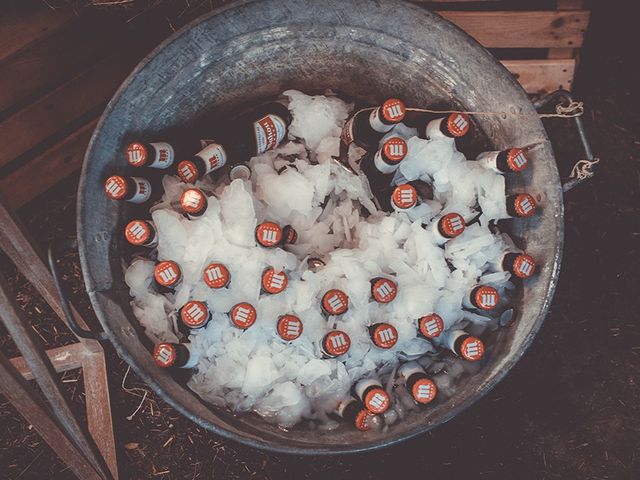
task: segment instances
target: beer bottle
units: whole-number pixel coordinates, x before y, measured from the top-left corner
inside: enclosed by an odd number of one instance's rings
[[[233,166],[229,171],[228,175],[231,182],[237,179],[248,180],[251,178],[251,170],[248,163],[244,162]]]
[[[203,280],[211,289],[220,289],[225,288],[229,285],[231,277],[228,269],[224,264],[213,262],[206,266],[203,273]]]
[[[196,366],[198,362],[198,356],[193,354],[190,349],[190,345],[183,343],[159,343],[154,347],[153,357],[156,364],[162,368],[179,368],[190,369]]]
[[[227,145],[232,145],[236,156],[231,163],[237,163],[276,148],[285,138],[292,119],[292,115],[282,101],[274,101],[259,106],[233,120],[228,127],[220,136],[221,142]]]
[[[495,309],[499,301],[499,296],[498,292],[494,287],[485,285],[476,285],[471,291],[469,295],[463,298],[463,306],[466,308],[474,308],[487,311]]]
[[[257,313],[254,306],[247,302],[240,302],[232,307],[231,311],[229,313],[230,320],[235,327],[245,330],[252,326],[255,322],[257,318]]]
[[[537,266],[533,257],[525,253],[511,252],[506,252],[500,257],[499,261],[495,262],[490,265],[493,271],[506,271],[518,278],[523,279],[530,278],[534,273]]]
[[[437,244],[442,245],[451,239],[456,237],[463,233],[465,229],[465,220],[460,214],[452,212],[440,217],[427,226],[427,229],[433,233]]]
[[[325,335],[322,340],[320,346],[322,357],[328,359],[340,356],[348,352],[351,343],[350,338],[347,333],[339,330],[332,330]]]
[[[272,294],[278,294],[284,291],[288,284],[288,277],[284,271],[276,272],[275,268],[269,267],[263,271],[261,282],[261,289],[263,293]]]
[[[309,257],[307,260],[307,266],[309,270],[315,273],[321,270],[322,268],[326,266],[326,264],[321,258],[315,257]]]
[[[359,399],[368,411],[374,414],[381,414],[388,410],[391,404],[391,399],[389,395],[384,389],[379,380],[372,378],[368,378],[364,379],[361,379],[352,386],[352,394],[355,398]]]
[[[418,137],[424,139],[445,139],[443,138],[453,139],[462,137],[468,133],[470,126],[470,120],[467,114],[461,113],[452,113],[445,117],[441,117],[436,113],[411,111],[410,109],[404,122],[409,127],[417,128]]]
[[[167,169],[173,165],[177,158],[186,158],[202,149],[202,145],[200,141],[191,138],[191,140],[166,142],[134,142],[127,145],[125,152],[125,156],[130,166],[137,167],[148,167],[158,169]]]
[[[526,193],[518,194],[506,196],[506,208],[508,216],[515,218],[527,218],[532,216],[536,213],[537,205],[535,199],[530,195]]]
[[[194,183],[208,174],[221,168],[228,163],[228,157],[229,153],[225,147],[218,143],[211,143],[190,158],[181,160],[177,165],[177,173],[181,180],[186,183]]]
[[[150,220],[131,220],[125,228],[125,238],[130,245],[152,248],[156,247],[158,243],[158,235],[154,223]]]
[[[462,330],[453,330],[447,336],[445,345],[446,344],[447,348],[453,352],[459,357],[469,361],[479,361],[484,355],[484,344],[480,339],[469,334]]]
[[[293,341],[301,336],[303,329],[302,321],[296,315],[290,314],[279,316],[276,327],[276,330],[280,338],[286,341]]]
[[[420,365],[418,362],[413,361],[402,364],[398,369],[397,374],[403,381],[405,387],[411,394],[415,402],[422,404],[427,404],[433,401],[437,394],[437,386]]]
[[[407,153],[407,145],[404,139],[397,137],[391,137],[384,142],[383,146],[374,152],[370,152],[364,156],[360,163],[360,168],[367,179],[371,197],[376,198],[381,208],[386,211],[390,211],[390,202],[389,197],[391,190],[391,184],[395,173],[400,163],[405,157]]]
[[[427,315],[420,317],[418,321],[418,330],[419,334],[425,338],[430,340],[439,337],[443,333],[444,329],[444,324],[443,320],[439,314],[432,313]]]
[[[179,330],[187,335],[192,331],[201,329],[205,327],[211,319],[212,315],[205,303],[198,301],[189,301],[179,309],[178,314],[180,322],[179,325]]]
[[[389,303],[395,299],[398,291],[397,284],[393,280],[382,277],[376,277],[370,280],[371,288],[371,298],[377,302],[383,304]]]
[[[359,401],[349,395],[339,403],[335,413],[349,424],[361,431],[368,431],[371,427],[371,420],[376,416],[368,411]]]
[[[349,298],[346,293],[339,289],[330,289],[322,296],[321,305],[323,311],[330,316],[336,316],[344,314],[348,310]]]
[[[392,347],[397,343],[398,337],[397,329],[393,325],[386,323],[377,323],[368,327],[369,334],[372,341],[375,346],[382,349],[388,349]]]
[[[417,190],[411,184],[400,184],[395,187],[391,196],[391,205],[394,210],[400,212],[405,212],[409,211],[417,206],[419,201]]]
[[[169,260],[165,261],[161,261],[156,264],[154,271],[154,279],[156,288],[159,293],[172,293],[182,284],[182,273],[180,267],[176,262]]]
[[[490,151],[481,153],[476,159],[482,167],[493,170],[498,173],[520,172],[524,170],[528,167],[529,162],[524,150],[520,148],[511,148],[511,149],[499,151]]]
[[[269,221],[264,221],[256,226],[255,233],[255,238],[258,244],[266,248],[271,248],[281,246],[288,244],[294,244],[297,240],[297,232],[291,225],[287,225],[282,229],[277,223]]]
[[[377,150],[380,141],[384,136],[388,132],[397,124],[403,121],[405,114],[405,104],[399,99],[389,98],[380,106],[361,110],[357,112],[346,122],[342,131],[342,140],[347,146],[354,143],[366,150]]]
[[[163,191],[160,182],[156,182],[152,183],[149,179],[141,177],[130,177],[118,175],[114,175],[107,178],[104,184],[104,189],[107,196],[113,200],[121,200],[136,204],[142,204],[159,199],[162,195]]]
[[[199,218],[206,212],[208,205],[207,197],[203,191],[197,188],[189,188],[182,193],[180,200],[180,205],[184,215],[191,220]]]

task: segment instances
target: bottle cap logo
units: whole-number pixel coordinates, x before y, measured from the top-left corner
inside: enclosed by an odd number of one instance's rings
[[[523,171],[527,168],[528,164],[528,159],[523,149],[519,148],[513,148],[507,151],[507,164],[510,170],[517,172]]]
[[[461,137],[465,135],[469,130],[470,126],[470,120],[467,114],[461,113],[451,113],[447,119],[447,128],[450,133],[455,137]]]
[[[444,330],[444,323],[441,317],[437,313],[434,313],[424,316],[419,319],[419,330],[422,335],[429,339],[436,338],[440,336]]]
[[[361,431],[368,431],[370,428],[369,424],[369,420],[376,416],[364,408],[357,413],[354,423],[354,426]]]
[[[441,218],[440,223],[441,230],[444,235],[449,238],[453,238],[459,235],[464,232],[465,228],[465,223],[464,219],[460,214],[456,213],[448,213]]]
[[[223,288],[227,286],[230,280],[230,275],[229,271],[226,266],[220,263],[211,263],[204,269],[203,278],[204,282],[211,288],[216,289]]]
[[[128,162],[131,166],[138,167],[145,165],[148,155],[148,153],[144,145],[145,144],[135,142],[128,145],[126,149],[126,157]]]
[[[483,357],[484,353],[484,345],[482,341],[476,337],[470,336],[463,341],[461,347],[461,356],[465,359],[469,361],[478,361]]]
[[[157,283],[162,286],[169,287],[173,286],[177,284],[181,277],[181,272],[180,268],[176,262],[172,261],[160,261],[155,267],[154,273],[154,277]]]
[[[108,197],[112,199],[117,200],[121,199],[125,197],[127,193],[127,183],[124,177],[117,175],[109,177],[105,182],[104,187],[106,193]]]
[[[323,345],[325,352],[332,357],[336,357],[344,354],[349,351],[350,345],[350,338],[347,333],[339,330],[335,330],[328,333],[324,338]]]
[[[530,195],[525,193],[523,194],[518,194],[514,201],[514,209],[516,213],[519,217],[530,217],[535,214],[536,208],[536,200]]]
[[[187,327],[194,328],[198,328],[203,326],[209,318],[209,311],[207,307],[203,302],[197,301],[188,301],[180,310],[180,317],[182,321]]]
[[[522,278],[527,278],[531,277],[534,273],[536,268],[535,260],[530,255],[526,254],[521,254],[516,257],[513,266],[513,272],[517,277]]]
[[[389,407],[391,402],[389,395],[384,389],[377,387],[369,389],[363,399],[363,402],[368,411],[374,414],[381,414],[385,412]]]
[[[197,168],[193,162],[185,160],[178,163],[177,168],[177,173],[182,182],[187,183],[193,183],[197,180],[198,176]]]
[[[299,317],[291,314],[280,316],[277,323],[277,333],[283,340],[287,341],[291,341],[297,339],[302,333],[303,329],[303,325]]]
[[[288,278],[284,271],[276,272],[275,268],[268,268],[263,272],[262,279],[262,287],[267,293],[274,294],[278,294],[285,290],[288,284]]]
[[[160,343],[155,346],[153,354],[153,358],[155,362],[159,367],[166,368],[172,366],[175,362],[177,354],[175,348],[172,344],[168,343]]]
[[[385,120],[390,123],[400,123],[404,118],[406,111],[405,105],[400,99],[390,98],[385,101],[382,106],[382,114]]]
[[[138,246],[146,244],[150,239],[151,233],[151,229],[148,222],[141,220],[134,220],[129,222],[125,228],[125,238],[130,244]]]
[[[181,196],[180,203],[183,211],[189,214],[195,214],[199,213],[203,210],[206,205],[207,200],[205,194],[199,189],[195,188],[191,188],[184,191]]]
[[[436,396],[437,392],[437,386],[431,379],[427,378],[419,378],[413,385],[411,393],[415,401],[422,404],[427,404],[433,401]]]
[[[494,287],[488,286],[479,286],[475,291],[474,297],[475,301],[474,304],[479,308],[483,310],[490,310],[494,309],[497,305],[499,301],[499,296],[498,292]]]
[[[346,312],[348,308],[349,299],[346,293],[338,289],[331,289],[324,294],[322,298],[322,307],[328,314],[333,315],[340,315]]]
[[[399,137],[392,137],[385,141],[383,147],[383,151],[385,156],[389,163],[396,164],[403,160],[407,154],[408,148],[405,140]]]
[[[397,294],[397,284],[393,281],[389,279],[380,277],[375,279],[372,283],[371,292],[374,299],[379,303],[389,303],[394,300]]]
[[[375,325],[371,333],[372,340],[375,345],[380,348],[388,349],[394,346],[397,342],[398,338],[398,334],[397,330],[394,326],[387,323],[380,323]]]
[[[397,186],[394,190],[392,195],[392,199],[393,205],[397,208],[401,210],[405,210],[413,207],[417,204],[418,198],[417,191],[412,185],[408,184],[403,184]]]
[[[257,313],[255,308],[250,304],[246,302],[242,302],[235,305],[232,309],[230,315],[231,320],[233,324],[237,327],[242,329],[246,329],[253,325],[257,318]]]
[[[256,240],[261,246],[269,248],[279,245],[282,239],[282,230],[278,224],[269,221],[265,221],[257,226],[255,236],[256,236]]]

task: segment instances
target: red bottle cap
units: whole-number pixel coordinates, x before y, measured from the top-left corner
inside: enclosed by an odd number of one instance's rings
[[[415,401],[422,404],[427,404],[433,401],[436,396],[437,392],[437,386],[431,379],[427,378],[419,378],[413,385],[411,393]]]
[[[333,315],[340,315],[344,313],[348,310],[348,306],[349,300],[348,295],[344,292],[338,289],[331,289],[324,294],[322,298],[322,307],[328,314]]]
[[[226,266],[220,263],[211,263],[204,269],[203,278],[204,281],[210,288],[217,289],[226,287],[229,283],[230,279],[230,275],[229,271]]]
[[[158,284],[166,287],[170,287],[176,285],[179,281],[181,277],[181,272],[180,268],[176,262],[172,261],[161,261],[155,266],[154,275],[155,280]]]
[[[138,246],[146,244],[150,239],[152,231],[148,222],[140,220],[134,220],[129,222],[125,228],[125,238],[130,244]]]
[[[397,186],[394,190],[392,196],[392,201],[394,206],[399,209],[403,210],[408,209],[414,207],[417,203],[418,199],[418,195],[416,189],[412,185],[408,184],[403,184]]]
[[[444,323],[442,319],[438,314],[433,313],[428,315],[424,316],[419,319],[419,330],[421,334],[425,337],[430,339],[435,338],[440,336],[444,330]]]
[[[277,322],[277,331],[279,335],[283,340],[287,341],[291,341],[297,339],[302,333],[303,329],[303,325],[300,319],[296,316],[291,314],[280,316]]]
[[[519,254],[516,258],[513,265],[513,272],[517,277],[524,278],[522,279],[531,277],[534,273],[536,268],[535,260],[530,255],[526,254]]]
[[[514,209],[519,217],[530,217],[535,214],[536,208],[536,200],[530,195],[525,193],[523,194],[519,194],[515,197],[514,204]]]
[[[474,305],[483,310],[490,310],[494,309],[497,305],[499,301],[499,296],[498,292],[494,287],[488,286],[481,286],[475,289],[474,296]]]
[[[114,175],[106,179],[104,186],[105,192],[108,197],[115,200],[119,200],[125,197],[127,193],[127,183],[124,177],[118,175]]]
[[[465,359],[469,361],[475,361],[479,360],[483,357],[484,353],[484,344],[480,339],[476,337],[470,336],[463,341],[460,348],[461,352],[461,356]]]
[[[207,201],[205,194],[200,189],[196,188],[191,188],[184,191],[181,196],[180,201],[181,206],[184,212],[191,214],[198,214],[206,207]]]
[[[391,403],[391,400],[388,393],[384,389],[377,387],[368,389],[363,399],[363,402],[368,411],[374,414],[381,414],[385,412],[389,407]]]
[[[404,159],[407,153],[408,149],[406,142],[403,138],[399,137],[392,137],[387,139],[383,145],[383,150],[384,156],[389,163],[394,165],[398,163]]]
[[[204,325],[209,317],[209,311],[207,307],[203,302],[197,301],[188,301],[180,310],[180,318],[185,325],[190,328],[198,328]]]
[[[147,149],[145,147],[142,143],[135,142],[128,145],[126,149],[126,157],[129,164],[134,167],[140,167],[145,165],[148,155]]]
[[[275,269],[270,267],[266,269],[263,273],[262,278],[262,288],[267,292],[271,294],[276,294],[280,293],[285,290],[288,284],[288,278],[284,271],[276,272]]]
[[[282,230],[278,224],[269,221],[265,221],[260,224],[256,227],[255,234],[256,240],[261,246],[269,248],[279,245],[282,239]]]
[[[349,350],[350,346],[350,338],[347,333],[339,330],[333,330],[324,337],[323,344],[324,349],[330,356],[335,357],[345,354]]]
[[[175,362],[177,355],[175,347],[170,343],[161,343],[156,345],[154,349],[153,356],[155,362],[159,367],[166,368],[172,366]]]
[[[367,431],[370,429],[369,422],[375,415],[365,409],[363,409],[357,413],[354,423],[355,428],[361,431]]]
[[[398,290],[395,282],[391,280],[386,278],[378,277],[372,281],[371,292],[374,299],[376,302],[385,304],[389,303],[395,299]]]
[[[525,170],[528,166],[528,159],[526,155],[524,150],[520,148],[513,148],[507,151],[507,164],[510,170],[515,172],[519,172]]]
[[[374,325],[371,332],[371,337],[374,344],[379,348],[388,349],[394,346],[397,342],[398,338],[398,334],[397,330],[394,326],[387,323],[379,323]]]
[[[185,160],[179,162],[177,166],[177,173],[182,182],[187,183],[195,183],[198,178],[198,173],[196,165],[191,161]]]
[[[465,223],[464,219],[460,214],[456,213],[448,213],[441,218],[439,222],[440,228],[442,232],[446,237],[450,238],[454,238],[464,232],[465,228]]]
[[[461,137],[465,135],[469,130],[470,126],[470,120],[467,114],[461,113],[451,113],[447,119],[447,127],[450,133],[455,137]]]
[[[400,123],[404,118],[406,111],[405,105],[400,99],[391,98],[386,100],[383,104],[381,109],[383,117],[387,122],[392,123]]]
[[[254,324],[257,318],[257,313],[255,308],[249,303],[245,302],[242,302],[235,305],[232,309],[230,315],[231,320],[234,325],[239,328],[243,329],[247,329]]]

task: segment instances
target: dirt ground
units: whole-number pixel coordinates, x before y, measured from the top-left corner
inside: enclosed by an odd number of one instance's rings
[[[640,126],[637,52],[631,31],[637,28],[633,14],[622,15],[608,3],[596,5],[575,88],[576,97],[584,100],[587,110],[586,121],[595,153],[602,159],[596,178],[566,195],[566,243],[560,281],[550,313],[538,337],[518,365],[490,394],[452,421],[430,433],[383,451],[332,458],[303,458],[260,452],[223,440],[195,426],[152,394],[114,353],[108,349],[113,411],[122,479],[188,479],[201,478],[238,479],[383,479],[411,473],[430,478],[569,479],[640,479],[640,325],[638,321],[640,214]],[[73,476],[7,402],[0,398],[0,477],[11,479],[73,478]],[[43,247],[51,239],[74,235],[76,176],[18,212]],[[59,345],[72,339],[30,287],[2,257],[2,271],[8,275],[19,302],[33,320],[33,328],[48,346]],[[567,120],[545,121],[553,139],[562,174],[567,175],[572,161],[581,154],[574,131]],[[87,311],[77,258],[72,254],[64,260],[64,272],[81,308]],[[77,371],[66,374],[63,379],[80,413],[83,405],[81,377]],[[6,355],[16,354],[10,339],[1,335],[0,347]],[[134,415],[146,391],[146,399]]]

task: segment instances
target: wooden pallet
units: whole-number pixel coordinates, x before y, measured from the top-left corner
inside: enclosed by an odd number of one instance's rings
[[[100,113],[119,85],[138,61],[170,31],[165,16],[161,15],[162,25],[152,25],[157,19],[137,19],[136,28],[99,9],[85,8],[79,15],[67,10],[49,10],[42,1],[0,16],[0,138],[5,139],[0,154],[0,194],[8,208],[17,209],[79,169],[88,142]],[[512,57],[502,61],[528,92],[535,94],[562,88],[570,89],[576,65],[576,54],[582,43],[589,19],[589,11],[582,10],[582,0],[555,0],[554,9],[534,11],[507,10],[509,1],[476,0],[472,4],[467,0],[416,0],[427,8],[434,9],[465,30],[490,49],[522,49],[523,57]],[[142,22],[147,26],[144,34],[135,33]],[[537,58],[530,58],[532,52],[545,52]],[[181,23],[190,18],[182,16]]]

